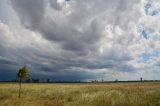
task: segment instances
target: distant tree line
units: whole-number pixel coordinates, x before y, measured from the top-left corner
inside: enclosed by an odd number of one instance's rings
[[[98,80],[92,80],[88,82],[87,80],[87,82],[83,81],[78,80],[80,81],[74,81],[60,80],[52,80],[48,78],[46,79],[42,78],[44,79],[38,78],[29,78],[21,81],[23,82],[21,83],[108,83],[112,82],[110,83],[116,82],[114,83],[118,82],[116,83],[121,82],[156,82],[160,81],[160,80],[141,80],[143,79],[137,80],[133,80],[123,81],[116,79],[113,81]],[[0,82],[18,82],[20,81],[16,79],[14,80],[1,80]]]
[[[24,83],[79,83],[82,81],[72,81],[60,80],[56,80],[44,79],[34,78],[30,78],[22,81]],[[12,80],[10,81],[0,81],[3,82],[18,82],[18,80]]]

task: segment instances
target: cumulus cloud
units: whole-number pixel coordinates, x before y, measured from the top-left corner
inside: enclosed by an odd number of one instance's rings
[[[159,20],[158,9],[155,15],[150,15],[151,12],[157,5],[160,1],[155,2],[140,0],[91,0],[42,0],[7,0],[0,3],[3,4],[3,9],[0,10],[0,66],[7,67],[5,73],[16,72],[17,67],[25,64],[29,65],[33,76],[40,77],[68,80],[84,80],[99,79],[103,78],[107,80],[113,80],[117,78],[123,80],[136,79],[144,75],[147,79],[158,78],[159,73],[158,69],[160,48],[159,44],[160,32],[158,28],[160,24],[156,23]],[[155,61],[152,65],[150,63],[150,71],[145,71],[150,61]],[[3,68],[1,68],[0,72],[3,73]],[[154,6],[154,8],[150,9]]]

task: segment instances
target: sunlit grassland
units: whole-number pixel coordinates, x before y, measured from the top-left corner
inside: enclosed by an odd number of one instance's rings
[[[160,82],[142,82],[144,83],[139,82],[135,83],[131,82],[133,83],[102,83],[94,84],[90,83],[82,84],[47,84],[43,83],[39,84],[22,84],[22,93],[21,98],[18,98],[18,84],[14,83],[0,83],[0,106],[160,106]]]

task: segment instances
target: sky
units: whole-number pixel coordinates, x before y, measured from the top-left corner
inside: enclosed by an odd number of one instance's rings
[[[17,79],[16,75],[20,67],[26,65],[29,67],[29,72],[32,78],[48,78],[52,80],[81,81],[99,80],[103,79],[107,81],[118,79],[119,80],[140,80],[141,77],[146,80],[160,80],[160,22],[159,24],[160,16],[160,0],[0,0],[0,80],[6,80]]]

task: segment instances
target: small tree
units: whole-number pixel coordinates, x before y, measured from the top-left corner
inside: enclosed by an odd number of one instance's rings
[[[21,96],[21,83],[23,79],[25,79],[29,78],[29,75],[30,77],[28,70],[29,72],[29,68],[25,65],[26,66],[21,67],[18,72],[17,75],[17,76],[19,79],[19,99]]]

